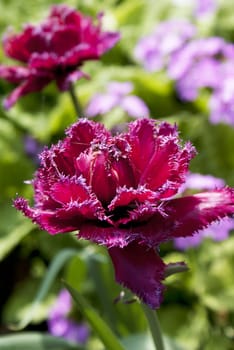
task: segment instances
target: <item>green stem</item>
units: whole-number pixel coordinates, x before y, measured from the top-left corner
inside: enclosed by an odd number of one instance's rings
[[[185,272],[189,270],[188,266],[184,263],[183,262],[179,262],[177,263],[172,263],[167,265],[165,272],[165,277],[168,277],[174,274],[179,273]]]
[[[78,118],[80,117],[84,117],[84,113],[81,106],[79,102],[79,100],[75,92],[73,84],[71,82],[69,89],[69,91],[74,108]]]
[[[156,350],[164,350],[164,346],[162,336],[162,334],[158,318],[155,310],[150,309],[146,304],[142,303],[142,307],[148,322],[149,326],[152,336],[155,347]]]
[[[116,322],[115,315],[113,307],[113,303],[108,293],[106,292],[108,289],[105,283],[101,269],[101,263],[97,261],[90,257],[88,266],[89,266],[90,273],[95,284],[95,287],[104,313],[107,317],[109,324],[111,327],[113,331],[117,332],[116,329]]]

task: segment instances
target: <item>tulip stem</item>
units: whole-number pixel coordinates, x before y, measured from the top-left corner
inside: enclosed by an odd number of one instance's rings
[[[147,320],[149,325],[149,329],[150,329],[154,344],[155,348],[155,350],[165,350],[163,342],[162,334],[159,321],[157,315],[156,311],[149,308],[146,304],[142,303],[142,307]]]
[[[74,84],[70,83],[69,91],[74,108],[78,118],[80,117],[84,117],[84,113],[81,106],[78,98],[73,85]]]

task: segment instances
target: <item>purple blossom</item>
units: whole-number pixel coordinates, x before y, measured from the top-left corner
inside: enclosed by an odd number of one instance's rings
[[[215,124],[221,122],[229,124],[234,126],[234,60],[230,60],[227,64],[223,65],[222,76],[219,87],[214,91],[210,99],[209,105],[210,109],[210,121]]]
[[[225,183],[223,179],[214,177],[215,176],[209,175],[204,175],[197,173],[189,173],[183,186],[183,192],[187,189],[200,190],[212,190],[216,188],[221,188],[225,186]]]
[[[177,248],[181,250],[185,250],[189,248],[199,246],[202,242],[205,237],[209,237],[213,239],[215,241],[221,241],[226,239],[230,236],[229,235],[230,230],[234,230],[234,220],[230,218],[226,218],[219,222],[216,222],[210,225],[209,228],[203,230],[197,233],[193,236],[192,237],[188,237],[182,238],[184,237],[176,238],[174,241],[176,249]]]
[[[167,63],[171,55],[181,49],[186,42],[190,39],[195,36],[196,32],[195,28],[192,24],[187,21],[183,20],[170,20],[165,22],[160,23],[155,29],[151,35],[144,37],[140,40],[136,46],[134,53],[137,60],[142,63],[145,69],[149,71],[157,71],[162,69]]]
[[[224,41],[224,39],[216,37],[201,39],[194,40],[190,42],[180,50],[171,56],[171,59],[168,68],[168,73],[171,78],[176,81],[176,87],[182,99],[191,101],[197,98],[199,90],[202,88],[208,88],[217,89],[221,83],[223,75],[223,65],[229,60],[234,58],[234,46]]]
[[[101,124],[82,118],[68,129],[65,139],[41,153],[41,163],[32,183],[34,188],[34,205],[30,206],[25,198],[17,198],[14,203],[16,208],[50,234],[56,234],[79,230],[78,237],[106,246],[113,263],[117,281],[134,292],[137,296],[152,308],[159,307],[162,301],[164,287],[162,283],[167,266],[158,254],[158,248],[161,243],[178,237],[189,237],[198,231],[207,228],[211,223],[234,214],[234,189],[228,187],[175,198],[186,178],[190,161],[195,155],[196,151],[190,143],[182,143],[176,126],[165,122],[157,122],[153,119],[143,118],[128,124],[127,131],[114,136]]]
[[[85,344],[89,337],[89,331],[88,327],[84,324],[73,321],[69,319],[68,315],[72,308],[72,302],[70,294],[67,290],[63,289],[59,294],[57,299],[55,303],[51,309],[49,313],[48,322],[48,326],[49,332],[53,335],[58,337],[62,337],[70,341],[81,344]]]
[[[209,237],[216,241],[220,241],[228,238],[230,230],[234,229],[234,218],[225,218],[218,222],[212,223],[209,227],[202,230],[190,237],[185,237],[175,238],[174,243],[177,248],[183,250],[193,247],[199,246],[205,237]],[[188,190],[211,190],[224,187],[225,183],[223,179],[214,177],[210,175],[204,175],[200,174],[190,173],[187,177],[186,181],[181,190],[183,191]]]
[[[26,135],[24,138],[24,148],[26,155],[32,159],[35,164],[39,165],[39,156],[38,158],[39,153],[41,153],[44,147],[43,145],[39,143],[36,139],[29,135]]]
[[[193,13],[195,16],[195,17],[199,19],[205,17],[213,15],[216,11],[218,6],[217,1],[218,0],[172,0],[172,1],[176,6],[181,7],[185,7],[191,9],[192,9]]]
[[[132,92],[133,88],[132,83],[128,82],[112,82],[108,84],[106,93],[99,93],[93,96],[89,102],[86,109],[86,113],[87,117],[93,117],[99,114],[104,114],[110,111],[116,107],[120,107],[130,116],[136,118],[144,118],[149,116],[149,110],[145,103],[137,96],[128,94]]]
[[[218,6],[217,1],[218,0],[195,0],[195,16],[200,17],[213,15],[216,11]]]

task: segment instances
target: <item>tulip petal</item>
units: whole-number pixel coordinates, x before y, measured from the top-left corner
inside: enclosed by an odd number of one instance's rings
[[[152,308],[158,308],[162,302],[164,287],[161,282],[164,278],[165,270],[166,266],[156,252],[152,249],[148,249],[147,247],[133,243],[123,248],[114,247],[108,250],[114,266],[116,281],[132,291],[145,303]]]
[[[75,82],[80,79],[83,78],[89,79],[90,77],[89,75],[79,70],[76,70],[71,73],[61,74],[61,76],[56,77],[56,82],[58,87],[60,91],[65,91],[69,90],[70,86]],[[84,117],[84,114],[83,116],[80,117]]]
[[[224,218],[233,216],[234,212],[234,190],[229,188],[224,188],[213,191],[197,194],[190,196],[184,197],[162,202],[162,211],[165,215],[155,214],[142,228],[142,241],[150,246],[154,246],[171,239],[179,237],[186,237],[194,235],[197,232],[206,228],[211,224]],[[140,227],[138,225],[138,232],[140,231]]]
[[[30,73],[30,72],[27,67],[13,66],[8,66],[0,65],[0,77],[12,83],[20,83],[29,77]]]
[[[30,93],[42,90],[51,80],[52,79],[48,76],[49,77],[42,76],[44,77],[39,77],[37,76],[33,77],[31,76],[25,81],[20,85],[12,91],[12,92],[3,102],[4,108],[7,109],[11,108],[18,100],[19,98],[24,96]]]

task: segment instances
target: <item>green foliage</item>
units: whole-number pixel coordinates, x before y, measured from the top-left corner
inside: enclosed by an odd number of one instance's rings
[[[148,350],[155,350],[150,334],[142,333],[144,334],[137,334],[133,336],[129,336],[129,337],[123,339],[123,342],[126,347],[127,350],[141,349]],[[164,337],[164,342],[165,350],[182,350],[184,349],[180,346],[179,346],[168,337]]]
[[[107,324],[103,320],[88,303],[80,293],[66,283],[65,284],[66,288],[68,289],[80,311],[88,321],[92,328],[98,335],[100,339],[106,347],[107,349],[118,350],[124,350],[124,348],[114,334]]]
[[[76,344],[73,344],[63,339],[51,336],[47,334],[40,333],[34,332],[26,332],[19,334],[2,336],[0,339],[0,346],[1,350],[32,350],[30,349],[39,350],[81,350],[84,349]]]

